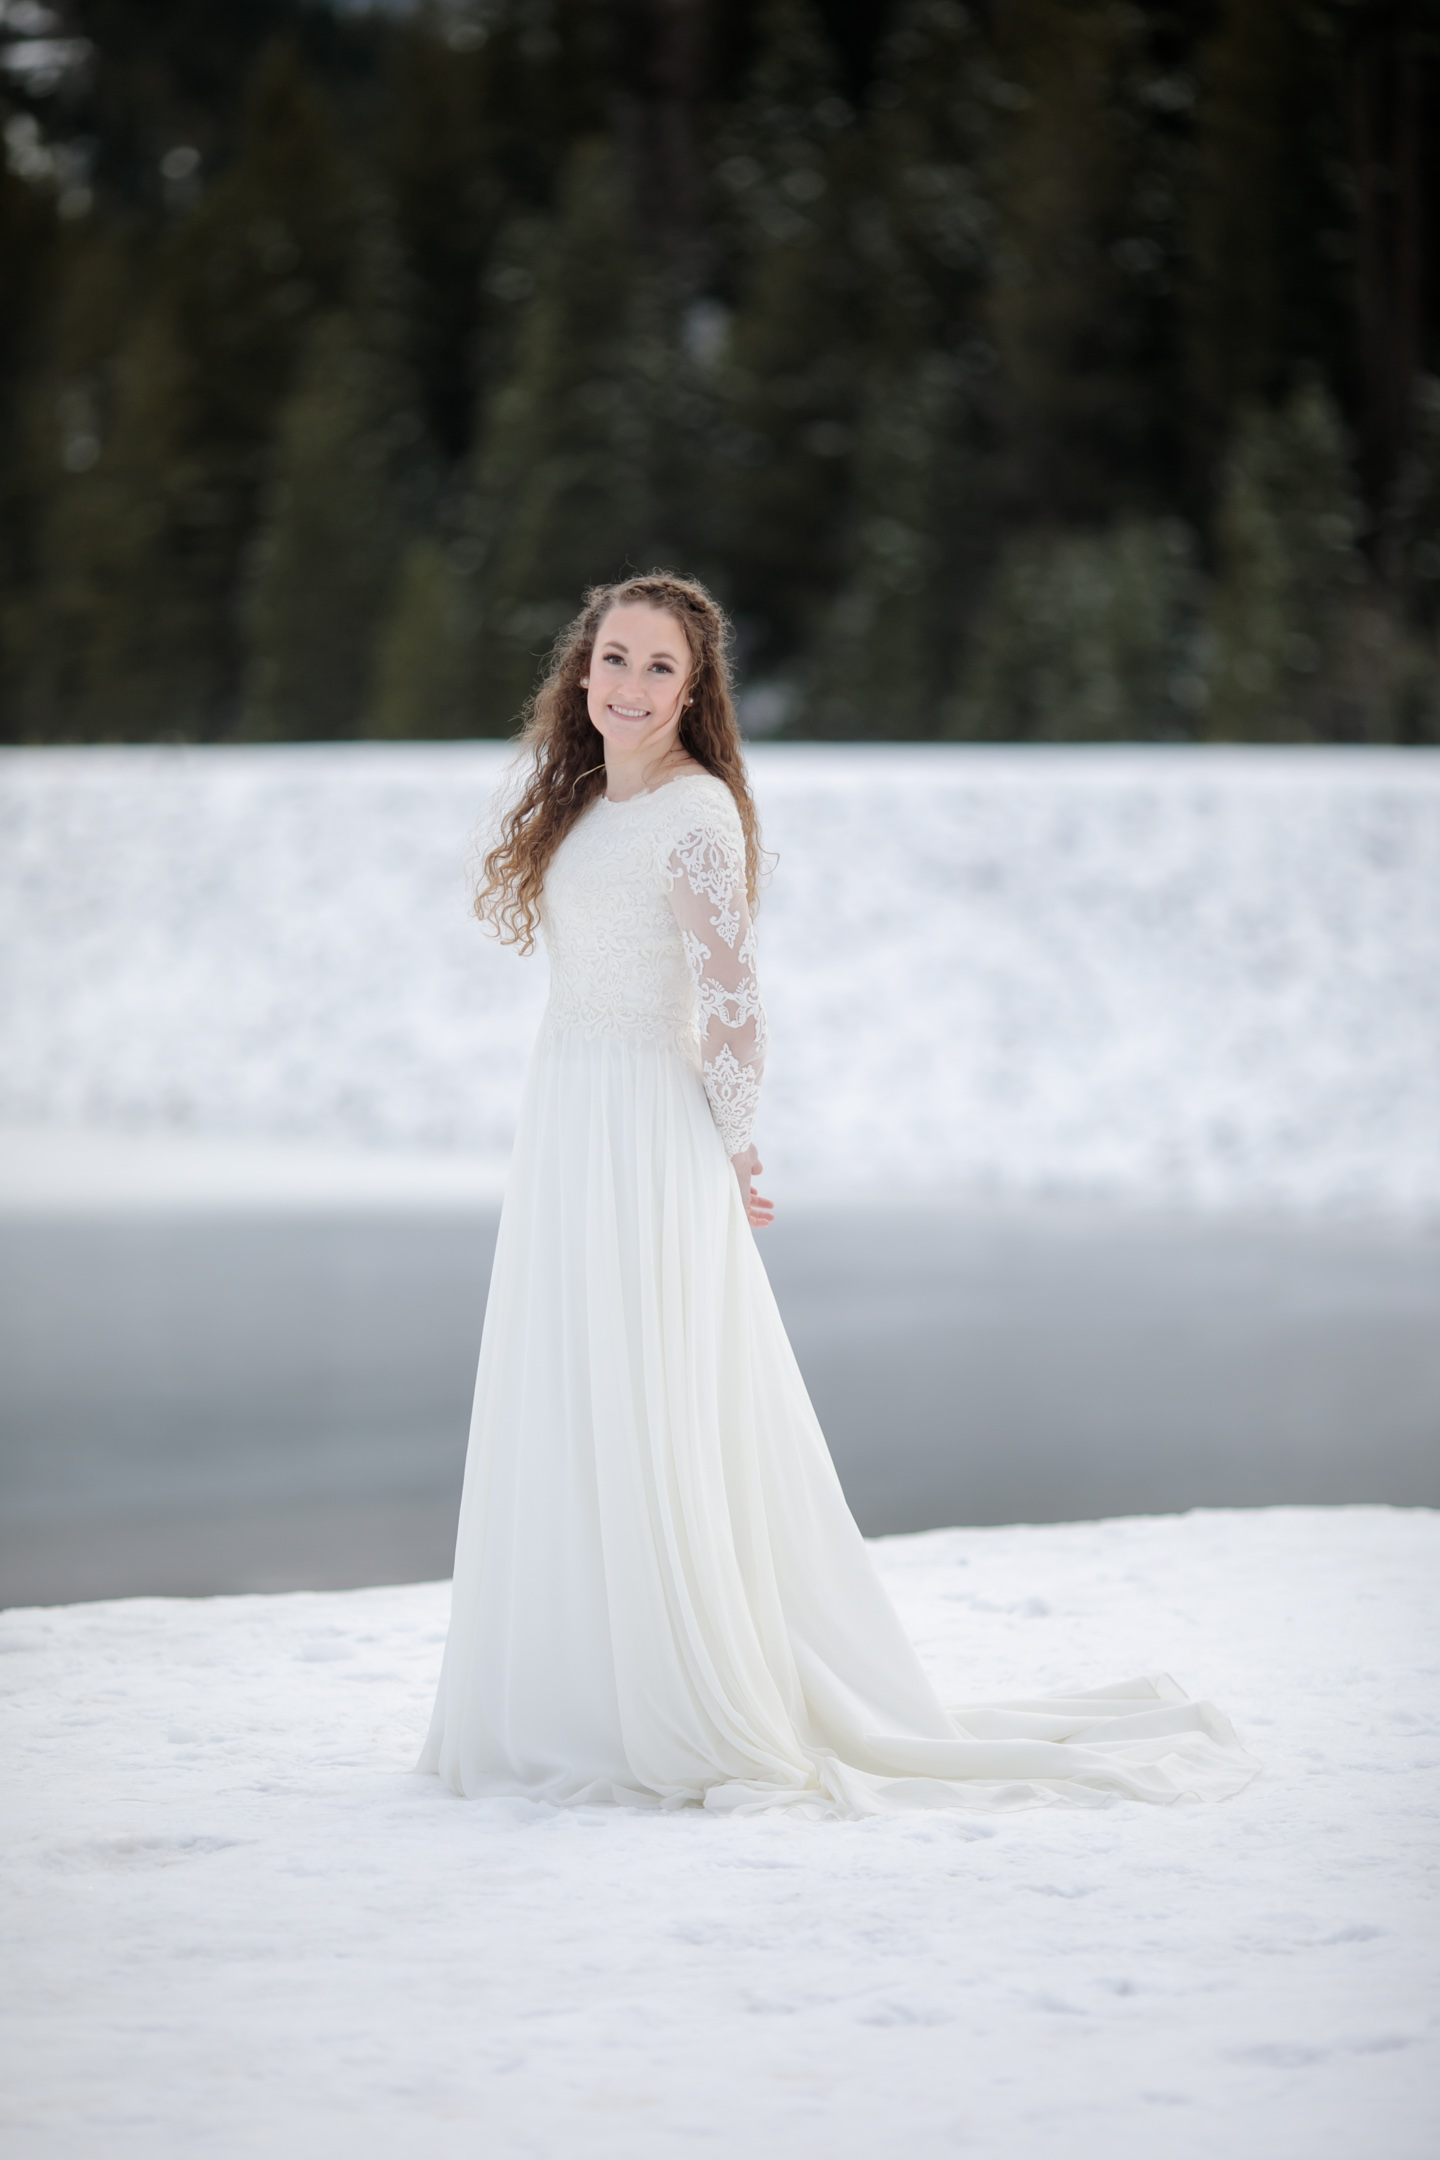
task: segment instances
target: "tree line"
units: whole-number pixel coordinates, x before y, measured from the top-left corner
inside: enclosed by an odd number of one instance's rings
[[[420,738],[511,733],[548,642],[590,582],[661,564],[704,576],[735,613],[747,730],[824,738],[1440,741],[1440,285],[1428,237],[1440,202],[1440,17],[1435,0],[876,0],[467,0],[371,14],[298,0],[54,0],[0,21],[0,732],[9,740]]]

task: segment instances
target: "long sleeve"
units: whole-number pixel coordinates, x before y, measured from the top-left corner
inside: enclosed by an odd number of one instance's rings
[[[757,984],[755,940],[746,897],[745,856],[737,821],[708,817],[693,826],[676,844],[667,861],[673,907],[697,990],[704,1088],[727,1155],[734,1156],[748,1145],[757,1113],[766,1044],[765,1021]]]

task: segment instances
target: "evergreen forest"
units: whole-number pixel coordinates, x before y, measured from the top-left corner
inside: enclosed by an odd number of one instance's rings
[[[0,0],[0,737],[11,742],[465,737],[512,733],[549,642],[589,582],[662,565],[701,575],[733,611],[747,733],[826,739],[1440,741],[1440,0],[442,0],[406,7],[281,0]]]

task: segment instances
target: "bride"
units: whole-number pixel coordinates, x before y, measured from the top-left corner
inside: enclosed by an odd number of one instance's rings
[[[1056,1801],[1218,1799],[1239,1790],[1256,1769],[1225,1718],[1164,1679],[1141,1679],[1063,1698],[945,1708],[902,1630],[846,1505],[751,1236],[773,1218],[752,1139],[766,1042],[751,920],[760,850],[729,685],[726,620],[700,585],[660,573],[593,591],[557,646],[523,735],[530,766],[485,867],[476,912],[525,952],[542,933],[552,969],[549,1002],[527,1081],[484,1326],[456,1554],[451,1623],[422,1767],[462,1794],[751,1812],[785,1806],[845,1818],[919,1806],[993,1809]]]

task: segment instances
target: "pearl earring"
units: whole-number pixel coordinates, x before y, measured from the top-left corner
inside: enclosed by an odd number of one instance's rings
[[[586,677],[581,679],[580,686],[588,689],[589,685],[588,677]]]

